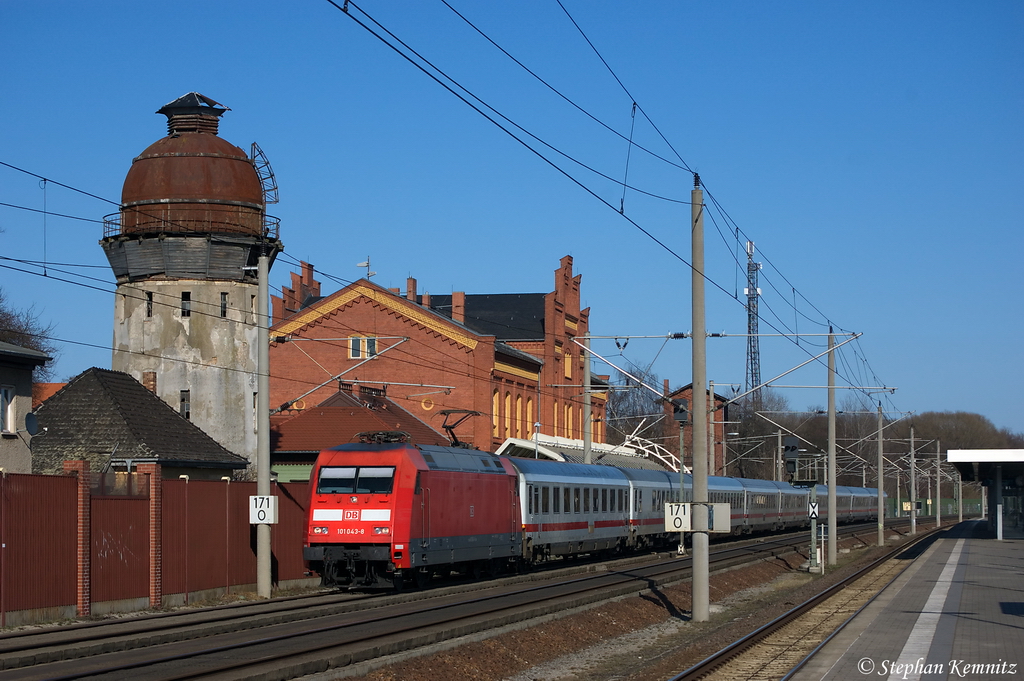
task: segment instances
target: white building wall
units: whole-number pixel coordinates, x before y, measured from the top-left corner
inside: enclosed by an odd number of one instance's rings
[[[130,374],[146,386],[147,372],[155,372],[156,394],[178,412],[182,390],[189,390],[190,420],[227,449],[254,462],[256,453],[255,412],[254,398],[257,388],[257,329],[254,318],[257,284],[228,281],[188,280],[151,280],[119,285],[115,305],[112,368]],[[190,295],[190,313],[185,317],[182,312],[182,292]],[[227,294],[226,316],[222,316],[221,293]]]

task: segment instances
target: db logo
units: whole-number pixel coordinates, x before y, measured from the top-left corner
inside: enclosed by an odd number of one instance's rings
[[[360,514],[359,510],[344,510],[344,520],[359,520]]]

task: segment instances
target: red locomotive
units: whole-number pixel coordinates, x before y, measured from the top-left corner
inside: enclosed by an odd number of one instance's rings
[[[346,444],[321,452],[312,475],[308,535],[303,553],[312,570],[321,575],[323,586],[376,587],[401,587],[407,578],[422,586],[437,567],[474,569],[503,567],[520,556],[522,536],[516,471],[507,460],[482,451],[395,442],[386,444]]]

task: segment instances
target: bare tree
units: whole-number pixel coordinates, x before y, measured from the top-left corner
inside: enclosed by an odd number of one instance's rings
[[[759,414],[787,427],[793,427],[793,416],[787,413],[790,407],[787,398],[779,391],[766,387],[761,389],[758,406],[749,398],[730,407],[730,420],[740,422],[737,430],[741,435],[730,438],[730,456],[735,457],[735,462],[729,466],[741,477],[761,479],[773,479],[775,471],[776,440],[773,436],[779,429]]]
[[[45,353],[52,358],[56,358],[59,349],[50,338],[56,325],[41,322],[34,306],[21,310],[11,307],[2,288],[0,288],[0,341]],[[47,365],[36,367],[33,378],[37,381],[46,381],[52,378],[52,362]]]
[[[606,407],[607,433],[607,441],[611,444],[621,444],[629,434],[636,432],[640,437],[655,440],[661,437],[661,424],[664,412],[659,395],[641,384],[657,388],[660,384],[659,376],[648,370],[630,368],[630,371],[640,382],[628,377],[620,372],[610,386],[610,392]]]

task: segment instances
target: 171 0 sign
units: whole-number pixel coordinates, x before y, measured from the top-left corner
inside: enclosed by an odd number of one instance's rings
[[[278,524],[278,500],[276,496],[249,496],[249,516],[250,524]]]
[[[698,512],[707,513],[708,517],[707,530],[712,533],[727,533],[731,531],[730,523],[731,519],[730,504],[722,503],[692,504],[688,503],[665,503],[665,532],[692,532],[692,514]]]

